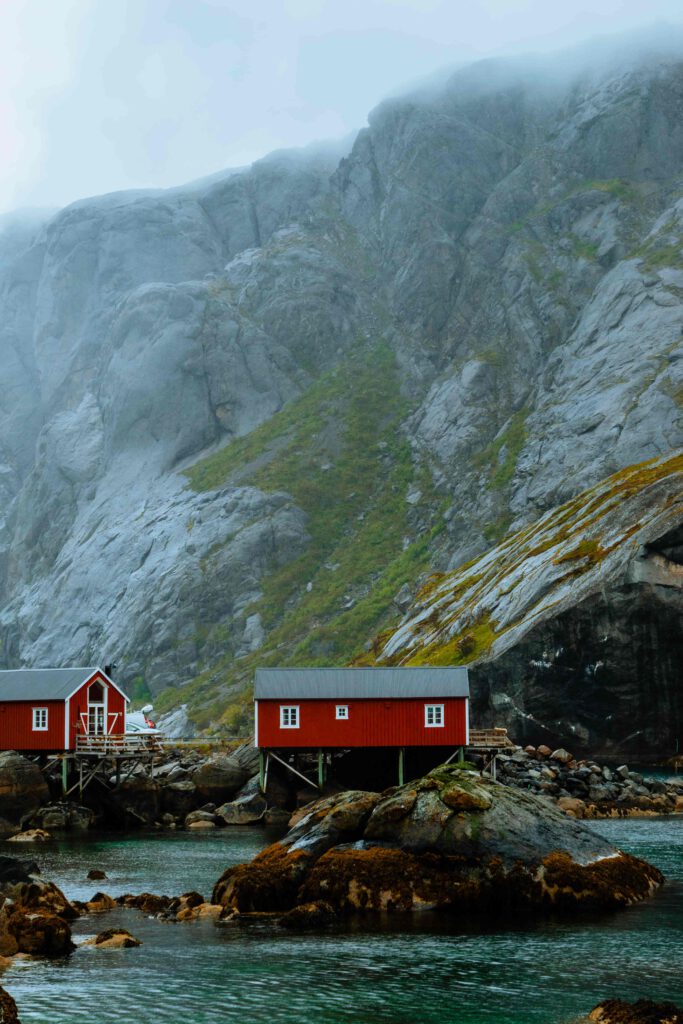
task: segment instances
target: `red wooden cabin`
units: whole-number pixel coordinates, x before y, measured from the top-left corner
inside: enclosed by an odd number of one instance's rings
[[[0,670],[0,750],[70,752],[75,749],[78,736],[124,736],[127,696],[102,669],[90,668]]]
[[[254,689],[255,711],[255,745],[262,750],[325,750],[379,747],[465,747],[469,740],[468,708],[469,692],[467,668],[427,668],[257,669]]]

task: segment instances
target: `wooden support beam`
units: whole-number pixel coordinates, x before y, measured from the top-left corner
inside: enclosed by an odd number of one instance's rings
[[[268,781],[268,776],[270,760],[270,756],[269,751],[266,755],[264,777],[264,786],[263,788],[264,796],[267,791]]]
[[[399,748],[398,765],[398,786],[404,786],[405,768],[405,748]]]
[[[317,784],[313,782],[308,778],[292,766],[286,763],[283,759],[279,757],[273,752],[269,752],[269,756],[275,759],[279,763],[283,765],[286,769],[300,778],[309,785],[318,790]]]
[[[259,787],[261,792],[265,792],[265,763],[264,752],[259,749]]]
[[[318,786],[321,790],[324,786],[325,776],[323,756],[323,752],[320,748],[318,751],[317,763],[318,773]]]

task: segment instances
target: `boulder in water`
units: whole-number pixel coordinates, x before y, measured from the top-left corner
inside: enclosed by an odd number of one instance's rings
[[[289,911],[300,904],[326,902],[337,912],[440,910],[478,912],[495,916],[525,908],[571,912],[622,907],[649,896],[664,879],[656,868],[618,850],[546,802],[521,791],[500,785],[457,766],[442,766],[421,779],[383,794],[352,791],[317,801],[282,840],[263,851],[251,863],[229,868],[216,885],[212,898],[229,912]]]
[[[53,838],[47,831],[39,828],[35,828],[20,832],[8,839],[7,842],[26,843],[37,843],[49,841]]]
[[[142,943],[129,932],[122,928],[112,928],[104,931],[98,934],[94,939],[85,941],[84,945],[92,945],[101,949],[116,949],[139,947]]]

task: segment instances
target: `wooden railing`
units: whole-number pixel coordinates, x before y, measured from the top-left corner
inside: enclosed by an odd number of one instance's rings
[[[162,749],[159,737],[149,735],[133,735],[120,734],[116,735],[77,735],[75,753],[79,754],[120,755],[151,754]]]
[[[505,728],[497,728],[478,730],[474,729],[470,730],[468,747],[497,748],[513,747],[514,745],[510,739]]]

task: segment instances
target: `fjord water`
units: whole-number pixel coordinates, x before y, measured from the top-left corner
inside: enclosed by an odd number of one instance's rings
[[[189,1019],[198,1024],[416,1024],[565,1024],[607,996],[683,1000],[683,818],[600,821],[590,826],[615,844],[660,866],[669,882],[652,900],[628,910],[586,921],[528,923],[482,932],[452,920],[448,925],[425,917],[364,929],[352,926],[314,934],[293,935],[266,921],[218,926],[205,922],[174,924],[148,919],[135,911],[120,910],[75,922],[75,940],[120,923],[144,942],[140,948],[116,951],[80,948],[69,958],[55,962],[25,961],[13,965],[0,980],[16,998],[22,1021],[44,1024],[154,1024],[172,1024]],[[266,841],[261,829],[233,829],[207,835],[190,834],[87,838],[32,848],[45,877],[55,880],[71,898],[88,898],[98,885],[111,894],[148,891],[173,895],[195,888],[206,894],[227,865],[251,858]],[[108,872],[106,883],[86,882],[87,871],[95,866]]]

